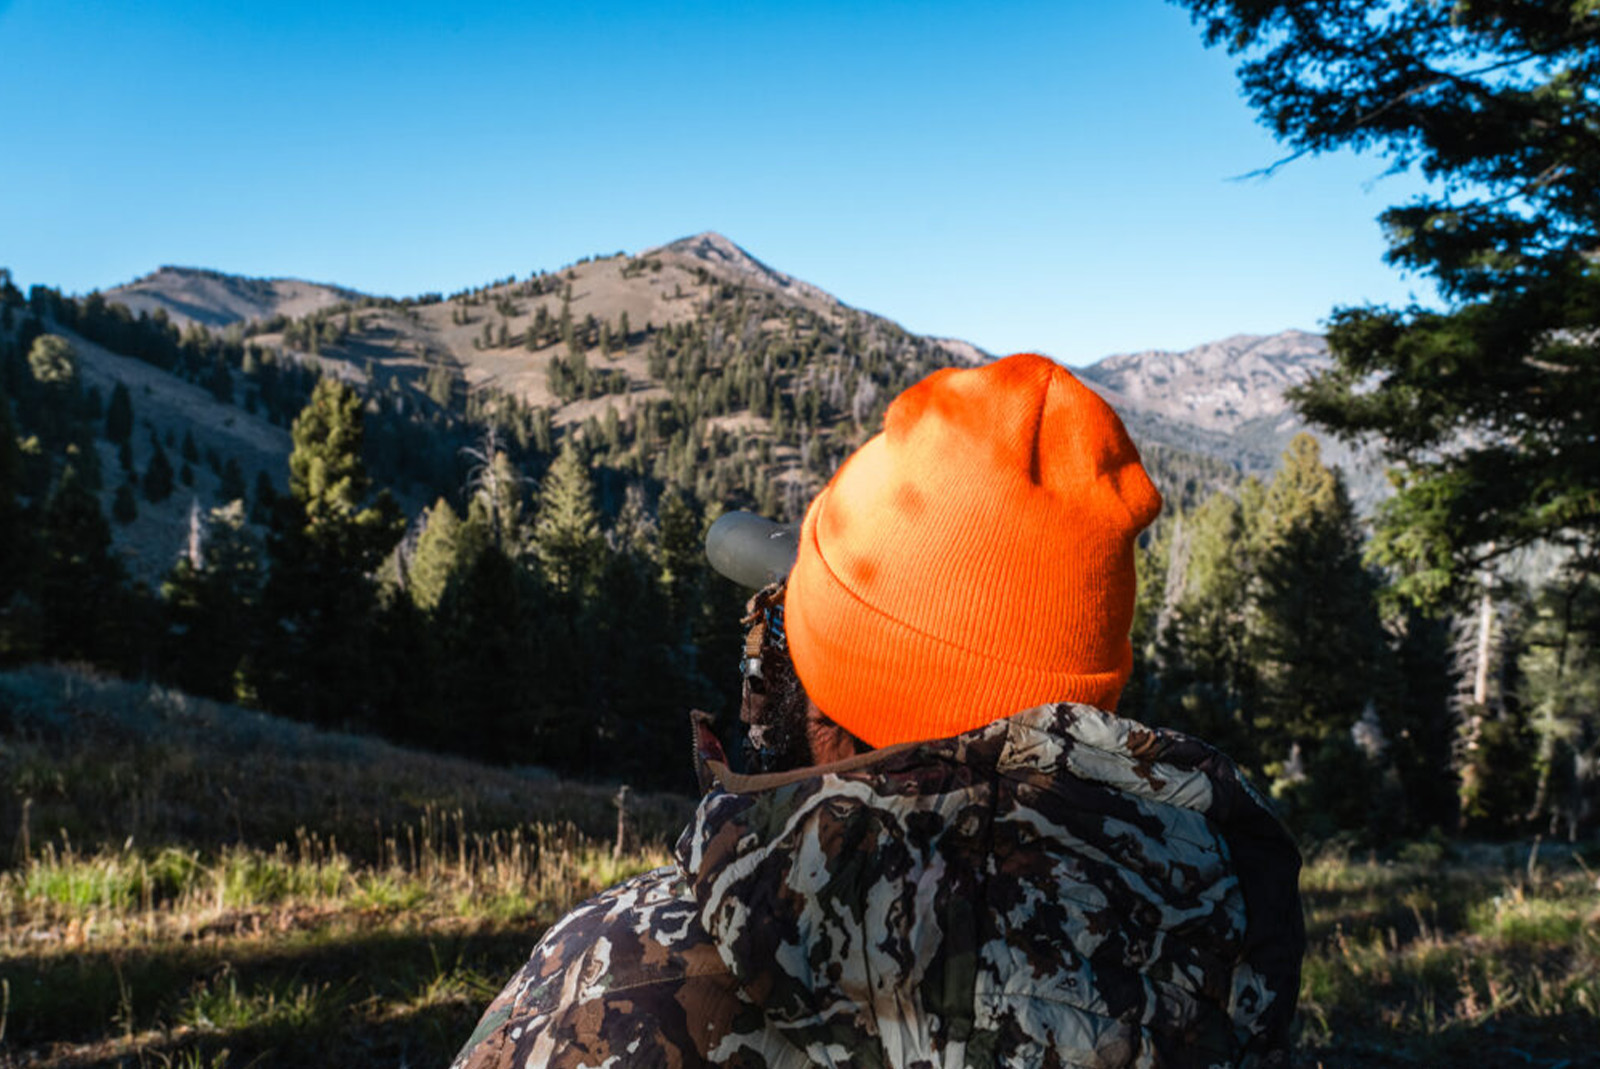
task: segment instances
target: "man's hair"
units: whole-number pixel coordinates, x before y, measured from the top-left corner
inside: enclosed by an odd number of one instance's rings
[[[810,701],[793,667],[784,626],[784,586],[780,583],[763,589],[751,598],[742,622],[747,629],[742,664],[743,684],[739,717],[744,727],[742,765],[750,772],[779,772],[817,764],[808,727]],[[853,743],[859,753],[871,747],[832,722],[828,725]]]

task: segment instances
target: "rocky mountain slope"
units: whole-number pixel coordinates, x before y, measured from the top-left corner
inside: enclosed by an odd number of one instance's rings
[[[1288,330],[1270,335],[1237,335],[1180,352],[1157,350],[1109,356],[1076,372],[1119,411],[1136,441],[1153,442],[1222,459],[1245,473],[1270,473],[1287,444],[1298,433],[1311,430],[1321,441],[1325,460],[1342,467],[1358,504],[1367,509],[1384,493],[1383,463],[1372,448],[1352,448],[1308,426],[1286,400],[1284,391],[1332,363],[1324,337],[1301,330]]]
[[[890,376],[992,359],[967,341],[919,337],[764,263],[722,235],[706,232],[632,255],[619,253],[459,292],[397,301],[367,297],[345,288],[284,279],[261,280],[169,267],[102,295],[136,314],[162,308],[173,322],[220,330],[268,359],[316,366],[360,385],[391,412],[481,411],[498,396],[547,412],[552,429],[598,433],[605,419],[636,428],[660,405],[695,424],[694,434],[731,436],[726,450],[679,460],[680,479],[726,460],[732,486],[777,480],[790,511],[864,433],[894,388]],[[1149,458],[1186,483],[1186,498],[1224,481],[1226,470],[1270,472],[1287,441],[1305,427],[1283,398],[1283,390],[1329,362],[1322,337],[1297,330],[1266,336],[1238,335],[1182,352],[1151,351],[1110,356],[1076,372],[1118,409]],[[289,436],[250,405],[251,387],[242,385],[233,405],[213,401],[193,384],[85,343],[86,372],[105,391],[119,378],[131,387],[141,416],[164,431],[190,424],[196,437],[242,459],[251,478],[263,470],[279,482]],[[1368,505],[1382,492],[1381,466],[1370,456],[1324,440],[1326,458],[1344,465],[1358,500]],[[143,558],[160,557],[159,531],[181,511],[176,502],[142,517],[124,536]],[[750,379],[758,374],[770,380],[758,395]]]
[[[1267,336],[1237,335],[1182,352],[1154,351],[1108,356],[1081,372],[1115,403],[1203,431],[1232,436],[1255,421],[1278,419],[1286,409],[1281,392],[1330,363],[1325,340],[1319,335],[1293,330]]]
[[[452,295],[388,307],[347,289],[286,279],[256,280],[191,269],[167,268],[103,295],[137,313],[161,307],[174,319],[219,327],[247,324],[258,344],[319,358],[326,367],[359,381],[384,372],[415,378],[437,365],[459,374],[469,391],[492,387],[534,404],[558,407],[557,422],[575,422],[598,406],[581,401],[565,405],[549,389],[549,360],[565,352],[556,325],[564,308],[573,320],[629,327],[607,355],[607,367],[628,377],[630,385],[620,403],[627,406],[657,393],[644,357],[643,335],[703,316],[709,284],[730,285],[769,295],[779,307],[800,308],[840,324],[856,316],[869,323],[887,322],[850,308],[816,286],[774,269],[720,234],[706,232],[639,253],[596,258],[523,281],[513,279]],[[1282,397],[1282,390],[1329,362],[1321,336],[1293,330],[1266,336],[1238,335],[1182,352],[1152,351],[1112,355],[1077,372],[1123,414],[1138,438],[1221,458],[1245,470],[1270,470],[1287,439],[1302,427]],[[296,332],[284,330],[285,322],[352,308],[360,309],[336,341],[310,345]],[[927,337],[947,363],[969,365],[992,358],[970,342]],[[542,319],[548,326],[530,342],[529,333]],[[752,325],[754,333],[777,325],[766,322]]]

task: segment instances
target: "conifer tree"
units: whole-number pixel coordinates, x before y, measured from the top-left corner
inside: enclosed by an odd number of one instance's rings
[[[462,562],[462,522],[448,501],[441,496],[427,514],[427,521],[410,561],[407,588],[413,603],[422,611],[431,612],[438,606]]]
[[[97,499],[73,466],[65,467],[40,516],[40,548],[36,595],[40,611],[40,651],[50,657],[108,663],[122,653],[120,642],[125,605],[121,593],[123,570],[111,553],[111,531]]]
[[[43,334],[35,338],[29,350],[28,361],[30,373],[36,382],[49,387],[67,388],[75,384],[77,377],[77,361],[75,352],[71,344],[66,338],[52,334]]]
[[[1362,565],[1360,531],[1340,473],[1323,465],[1316,439],[1301,433],[1291,442],[1264,498],[1255,537],[1256,571],[1252,657],[1260,682],[1256,731],[1277,760],[1267,769],[1283,782],[1299,778],[1290,756],[1299,747],[1310,792],[1303,791],[1307,811],[1335,826],[1357,826],[1369,813],[1364,801],[1352,797],[1350,787],[1359,785],[1364,771],[1350,733],[1377,695],[1385,670],[1386,650],[1377,611],[1375,581]]]
[[[1534,598],[1519,660],[1522,702],[1539,745],[1536,767],[1538,783],[1526,816],[1549,835],[1562,834],[1573,842],[1600,821],[1600,656],[1600,583],[1591,572],[1576,568],[1565,572],[1543,587]]]
[[[54,449],[64,448],[74,437],[76,430],[78,371],[76,354],[71,344],[63,337],[52,334],[41,334],[34,339],[29,349],[27,363],[32,382],[29,406],[21,413],[46,445]],[[81,470],[80,475],[92,477],[93,472]]]
[[[1600,462],[1600,275],[1594,261],[1600,242],[1600,94],[1600,14],[1593,3],[1511,0],[1393,3],[1370,0],[1180,0],[1202,27],[1206,41],[1237,55],[1245,97],[1295,157],[1351,148],[1386,156],[1395,171],[1417,170],[1430,181],[1404,203],[1382,213],[1389,262],[1432,279],[1445,307],[1348,307],[1334,310],[1327,335],[1334,364],[1290,392],[1302,413],[1338,435],[1370,437],[1397,466],[1396,492],[1380,509],[1372,550],[1377,561],[1396,569],[1395,588],[1426,605],[1446,602],[1491,562],[1522,546],[1549,541],[1600,568],[1600,501],[1594,475]]]
[[[158,443],[153,446],[152,456],[143,479],[143,488],[146,498],[153,503],[159,503],[169,498],[174,489],[175,474],[162,446]]]
[[[373,495],[361,454],[363,427],[361,400],[350,387],[329,376],[319,380],[306,407],[294,421],[289,469],[290,494],[276,508],[269,540],[270,578],[263,596],[268,632],[261,654],[260,697],[275,711],[324,723],[374,724],[377,716],[367,678],[372,662],[373,621],[378,597],[372,573],[403,532],[403,520],[388,493]]]
[[[555,619],[543,610],[536,588],[499,547],[489,542],[480,512],[462,525],[463,544],[457,573],[435,610],[433,636],[440,646],[441,689],[450,710],[451,746],[484,757],[530,761],[572,767],[587,733],[580,717],[571,715],[578,704],[573,684],[586,675],[587,664],[574,655],[576,624],[570,615]],[[549,634],[564,631],[567,655],[558,660],[546,658],[545,646]]]
[[[20,499],[24,478],[22,459],[11,414],[11,404],[4,392],[0,392],[0,659],[8,660],[22,651],[24,626],[14,600],[23,587],[23,579],[29,572],[34,550],[33,533]]]
[[[168,574],[161,587],[165,627],[162,647],[163,673],[186,691],[222,700],[234,700],[237,696],[238,679],[256,624],[262,585],[260,548],[247,527],[243,501],[234,500],[201,516],[195,513],[199,526],[190,545]]]
[[[523,486],[526,481],[500,444],[499,428],[491,427],[474,446],[463,448],[462,453],[474,462],[468,477],[469,516],[479,516],[482,536],[497,546],[513,561],[522,555],[526,535],[523,505]]]
[[[218,496],[223,503],[245,499],[247,492],[245,479],[242,468],[237,458],[229,457],[222,467]]]
[[[557,594],[571,603],[579,603],[590,590],[598,571],[601,542],[598,518],[594,505],[594,489],[588,470],[569,437],[545,476],[534,526],[534,552],[546,580]]]
[[[253,489],[250,517],[251,523],[264,524],[271,523],[277,508],[278,494],[269,475],[264,471],[259,471]]]
[[[1251,585],[1254,569],[1244,506],[1221,491],[1208,498],[1193,515],[1184,518],[1173,549],[1180,571],[1169,618],[1158,639],[1163,675],[1164,708],[1172,724],[1217,745],[1257,775],[1268,756],[1282,756],[1267,749],[1255,722],[1256,672],[1249,640],[1252,623]],[[1246,493],[1246,501],[1253,501],[1259,494]]]
[[[705,575],[704,554],[698,517],[676,488],[669,487],[662,495],[658,508],[659,539],[662,562],[661,577],[673,619],[687,626],[700,602]],[[688,638],[687,627],[680,641]]]
[[[105,435],[108,441],[120,445],[127,443],[130,439],[134,424],[134,418],[130,394],[125,384],[119,380],[113,389],[106,413],[105,422]]]

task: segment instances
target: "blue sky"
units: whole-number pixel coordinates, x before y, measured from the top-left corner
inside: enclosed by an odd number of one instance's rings
[[[767,262],[919,332],[963,337],[997,353],[1031,348],[1077,364],[1117,351],[1185,347],[1234,333],[1317,327],[1334,305],[1429,296],[1425,284],[1384,266],[1376,214],[1419,188],[1410,177],[1384,178],[1382,160],[1344,155],[1297,162],[1268,180],[1233,180],[1283,155],[1239,97],[1229,57],[1205,50],[1184,11],[1157,0],[1036,3],[496,3],[103,2],[0,0],[0,259],[23,283],[46,282],[77,293],[112,286],[169,263],[331,281],[381,295],[444,291],[618,250],[636,251],[702,230],[718,230]]]

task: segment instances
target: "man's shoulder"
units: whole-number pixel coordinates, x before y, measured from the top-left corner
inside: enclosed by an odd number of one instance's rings
[[[610,1057],[655,1052],[666,1062],[696,1064],[704,1038],[696,1034],[717,1004],[733,997],[732,983],[714,945],[698,922],[696,905],[679,869],[670,865],[626,880],[576,907],[545,933],[527,962],[490,1005],[453,1065],[457,1069],[497,1069],[504,1066],[605,1064]]]

